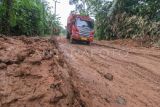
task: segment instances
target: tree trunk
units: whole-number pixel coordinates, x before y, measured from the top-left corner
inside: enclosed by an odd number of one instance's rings
[[[112,6],[109,10],[109,13],[107,15],[108,17],[112,17],[113,14],[116,8],[117,4],[119,0],[114,0]]]
[[[6,8],[4,20],[4,32],[6,35],[10,35],[11,31],[10,30],[10,21],[9,23],[10,19],[12,6],[12,2],[14,1],[10,0],[4,0],[4,4]]]

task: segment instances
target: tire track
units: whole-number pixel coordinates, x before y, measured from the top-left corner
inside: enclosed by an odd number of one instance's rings
[[[154,72],[144,67],[139,65],[139,64],[132,62],[121,60],[114,58],[106,54],[106,57],[111,58],[113,60],[112,63],[115,63],[116,60],[116,63],[121,64],[119,65],[123,64],[126,69],[130,68],[137,68],[138,70],[137,71],[141,70],[142,71],[144,72],[138,72],[135,74],[137,74],[145,79],[146,79],[151,82],[153,82],[159,85],[160,83],[159,84],[160,78],[160,76],[156,74],[152,73]],[[105,63],[107,61],[111,62],[111,60],[106,59],[102,58],[99,54],[96,54],[96,56],[94,56],[94,58],[86,56],[84,56],[88,58],[96,64],[98,64],[96,60],[98,60],[96,57],[97,56],[103,60],[105,60],[103,62]],[[100,65],[104,65],[104,67],[108,68],[108,66],[105,66],[105,64],[99,64]],[[83,50],[82,51],[86,49],[85,47],[84,49],[78,48],[79,49]],[[154,77],[154,82],[153,80]],[[115,47],[114,49],[116,49]],[[132,69],[128,69],[130,70]],[[127,66],[129,67],[126,67]]]
[[[114,46],[104,45],[96,43],[94,43],[93,46],[97,46],[106,48],[118,50],[126,53],[131,54],[137,55],[142,57],[151,59],[155,61],[160,62],[160,55],[157,54],[157,55],[150,54],[146,53],[139,53],[132,51],[127,51],[129,50],[119,48]],[[158,53],[160,54],[160,52]],[[158,49],[158,51],[159,51],[159,50]]]

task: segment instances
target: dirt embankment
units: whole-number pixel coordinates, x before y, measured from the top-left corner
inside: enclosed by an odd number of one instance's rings
[[[63,59],[63,55],[59,51],[54,40],[49,38],[41,38],[35,37],[31,38],[21,37],[0,37],[0,93],[0,107],[56,107],[68,107],[76,105],[80,106],[81,105],[77,99],[71,82],[69,73],[68,73],[70,69]]]
[[[81,44],[70,44],[65,38],[46,38],[32,37],[28,38],[24,37],[0,37],[0,103],[0,107],[160,107],[160,71],[159,73],[160,65],[160,49],[137,47],[139,46],[135,42],[135,46],[128,45],[128,42],[123,43],[118,41],[109,42],[103,41],[97,41],[89,46]]]

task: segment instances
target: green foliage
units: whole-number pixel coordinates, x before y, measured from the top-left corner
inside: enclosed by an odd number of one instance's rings
[[[102,39],[107,39],[126,38],[140,38],[149,41],[153,42],[158,41],[160,40],[160,4],[159,0],[115,0],[111,1],[103,0],[85,0],[88,8],[87,9],[91,15],[94,15],[96,19],[96,34],[97,38]]]
[[[97,33],[100,33],[98,34],[103,36],[99,36],[99,39],[108,39],[125,38],[138,38],[150,41],[157,41],[157,38],[160,38],[160,22],[152,21],[150,21],[146,18],[141,17],[136,15],[130,16],[126,13],[121,13],[116,15],[113,20],[105,20],[104,23],[101,24],[104,24],[100,26],[100,29],[97,29]],[[103,28],[101,27],[106,26],[106,25],[108,26]],[[100,30],[103,29],[103,31]],[[102,33],[104,34],[99,34]]]
[[[61,35],[67,35],[67,30],[62,27],[61,28]]]
[[[59,18],[58,18],[50,12],[50,8],[45,0],[2,0],[0,4],[0,27],[0,33],[16,35],[37,35],[52,34],[56,34],[60,33],[59,31],[60,25]],[[10,1],[12,5],[8,6],[8,4],[4,1]],[[5,17],[8,13],[9,13],[8,17]],[[9,31],[8,29],[6,33],[6,29],[9,28]],[[7,22],[9,23],[5,24],[3,24]],[[7,8],[10,7],[10,9]],[[8,12],[7,14],[7,10]]]

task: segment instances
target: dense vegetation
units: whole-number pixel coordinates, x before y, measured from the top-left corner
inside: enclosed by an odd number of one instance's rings
[[[82,1],[86,3],[87,7],[88,8],[83,8],[77,9],[81,14],[81,12],[85,12],[87,14],[94,15],[96,19],[96,36],[100,39],[108,39],[127,38],[140,38],[140,39],[151,43],[160,42],[160,1],[158,0],[112,0],[114,1],[108,0],[70,0],[74,3],[72,4],[81,5],[84,3],[81,4],[77,1]]]
[[[57,36],[60,32],[60,24],[59,20],[55,15],[51,13],[50,8],[45,0],[0,0],[0,33],[8,35],[40,35],[57,34]]]

